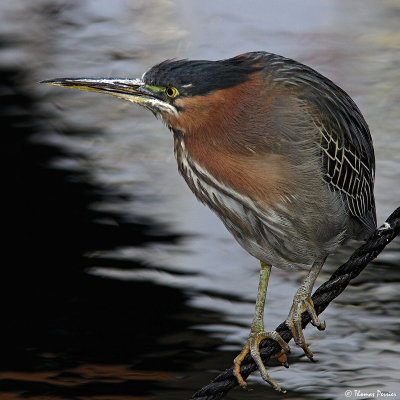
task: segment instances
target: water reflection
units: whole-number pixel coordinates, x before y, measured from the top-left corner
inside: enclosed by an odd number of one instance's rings
[[[70,75],[139,77],[153,63],[174,56],[212,58],[228,57],[247,50],[266,49],[308,62],[341,84],[354,96],[370,125],[377,154],[377,204],[380,223],[398,204],[399,141],[395,140],[400,117],[398,113],[399,47],[398,4],[389,1],[321,2],[255,2],[245,7],[243,2],[91,1],[72,2],[35,0],[28,3],[4,2],[0,5],[1,71],[0,109],[3,131],[5,171],[4,185],[7,204],[4,217],[8,238],[5,248],[12,261],[3,262],[2,298],[4,327],[1,344],[0,398],[140,399],[149,397],[166,399],[187,398],[230,364],[249,331],[258,277],[257,263],[235,244],[214,215],[197,203],[176,172],[170,133],[143,110],[105,96],[39,87],[37,80]],[[395,391],[400,395],[399,383],[399,266],[400,243],[398,239],[324,312],[328,330],[322,333],[308,328],[305,332],[319,363],[310,364],[296,348],[289,359],[292,368],[271,367],[271,375],[289,389],[288,399],[343,398],[345,388],[366,388]],[[268,329],[277,326],[285,316],[301,277],[274,269],[267,301],[266,318]],[[228,398],[281,398],[255,376],[250,377],[254,392],[233,391]],[[350,245],[333,257],[319,279],[321,283],[351,252]]]

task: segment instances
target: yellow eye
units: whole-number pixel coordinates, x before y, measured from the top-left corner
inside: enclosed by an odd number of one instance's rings
[[[176,88],[172,87],[166,87],[165,92],[168,97],[173,98],[177,96],[178,94],[178,92]]]

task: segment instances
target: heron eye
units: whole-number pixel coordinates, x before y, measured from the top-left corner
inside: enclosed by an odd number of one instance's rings
[[[176,88],[172,87],[166,87],[165,92],[168,97],[173,98],[177,96],[178,94],[178,92]]]

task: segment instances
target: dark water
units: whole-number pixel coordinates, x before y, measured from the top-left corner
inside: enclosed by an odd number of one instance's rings
[[[1,287],[2,321],[0,348],[0,399],[186,399],[231,364],[247,335],[253,312],[258,276],[257,262],[240,249],[211,212],[197,203],[176,171],[170,132],[145,111],[105,96],[39,86],[39,80],[62,76],[105,76],[138,77],[153,64],[168,57],[224,58],[246,51],[263,49],[289,56],[312,65],[344,87],[360,105],[373,133],[377,162],[376,197],[380,224],[400,202],[400,143],[398,139],[400,90],[400,4],[395,1],[255,1],[247,3],[236,1],[45,1],[3,1],[0,5],[0,118],[2,129],[3,254]],[[324,313],[328,329],[322,333],[309,328],[305,332],[319,363],[309,363],[295,347],[289,359],[291,368],[270,367],[270,374],[289,390],[288,399],[344,399],[346,390],[352,390],[351,398],[367,398],[354,390],[377,396],[383,390],[400,396],[400,242],[398,238]],[[285,318],[302,275],[273,270],[266,307],[266,326],[272,329]],[[236,389],[227,396],[232,399],[283,398],[265,385],[255,373],[250,379],[251,393]],[[345,248],[330,259],[318,282],[324,281],[352,250]]]

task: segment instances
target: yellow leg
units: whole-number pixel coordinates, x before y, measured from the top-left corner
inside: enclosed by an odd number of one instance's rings
[[[279,391],[284,392],[278,383],[269,376],[260,356],[259,347],[260,342],[265,339],[272,339],[278,342],[281,346],[284,353],[289,352],[290,348],[289,346],[276,331],[268,332],[264,331],[263,317],[265,304],[265,299],[271,268],[271,266],[261,261],[260,277],[256,305],[255,313],[249,337],[240,354],[235,359],[233,372],[241,386],[245,388],[247,385],[240,373],[240,367],[243,360],[248,353],[250,353],[258,368],[263,379],[271,385],[275,389]]]

